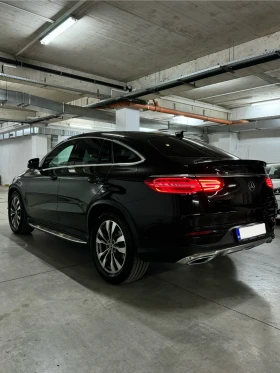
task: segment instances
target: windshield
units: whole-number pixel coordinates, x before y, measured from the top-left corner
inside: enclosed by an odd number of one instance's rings
[[[150,138],[149,142],[161,153],[165,156],[170,157],[185,157],[190,158],[213,159],[238,159],[238,158],[213,146],[207,144],[202,142],[188,139],[181,139],[174,137],[157,136]]]
[[[280,164],[269,164],[268,166],[267,164],[266,170],[269,175],[270,178],[273,179],[280,179]]]

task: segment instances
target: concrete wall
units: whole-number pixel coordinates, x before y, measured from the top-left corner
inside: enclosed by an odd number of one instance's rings
[[[229,152],[241,158],[246,159],[258,159],[263,160],[269,163],[276,162],[280,162],[280,130],[264,130],[260,131],[255,131],[241,132],[237,137],[237,134],[217,134],[209,135],[209,143],[220,148]]]
[[[32,140],[31,135],[27,137],[23,137],[19,139],[14,139],[4,140],[0,142],[0,166],[1,184],[10,184],[14,176],[20,173],[26,169],[28,159],[32,158]]]
[[[1,184],[10,184],[15,176],[27,169],[27,163],[29,159],[37,157],[42,158],[47,152],[47,137],[38,135],[39,136],[30,136],[11,139],[0,141],[0,166]]]
[[[237,155],[238,151],[238,139],[237,134],[231,133],[221,133],[223,134],[216,133],[218,134],[214,134],[208,135],[210,144],[228,152],[232,154]]]

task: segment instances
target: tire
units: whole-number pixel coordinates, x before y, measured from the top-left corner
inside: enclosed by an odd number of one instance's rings
[[[30,227],[27,220],[27,216],[25,208],[20,195],[19,193],[15,191],[11,195],[9,199],[8,208],[8,214],[10,227],[12,231],[16,234],[26,234],[30,233],[35,229],[31,227]]]
[[[98,220],[96,226],[92,231],[91,238],[91,248],[93,261],[96,269],[103,279],[110,283],[115,285],[135,281],[141,278],[146,272],[149,266],[149,263],[143,261],[138,257],[129,227],[124,219],[120,218],[115,212],[109,212],[101,215]]]

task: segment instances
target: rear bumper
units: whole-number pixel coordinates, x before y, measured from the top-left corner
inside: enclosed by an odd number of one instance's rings
[[[211,251],[206,252],[208,253],[202,252],[198,252],[194,254],[184,258],[178,261],[179,263],[186,264],[191,264],[191,263],[195,264],[195,262],[201,260],[205,258],[209,258],[209,260],[213,259],[218,256],[221,256],[226,255],[245,250],[248,250],[266,243],[270,243],[272,240],[272,238],[266,238],[261,240],[260,240],[235,246],[223,249],[219,249]]]
[[[241,242],[233,241],[229,242],[227,234],[223,239],[216,243],[200,245],[191,243],[187,245],[164,245],[159,248],[151,248],[139,249],[138,254],[142,260],[152,262],[182,262],[187,263],[193,260],[199,259],[200,257],[226,255],[231,253],[250,249],[263,244],[272,242],[275,237],[273,231],[265,235]]]

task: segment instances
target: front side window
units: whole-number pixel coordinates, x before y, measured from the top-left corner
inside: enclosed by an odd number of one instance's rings
[[[67,165],[72,153],[74,148],[74,144],[71,142],[72,143],[67,142],[69,143],[64,143],[58,146],[47,156],[45,160],[42,169],[60,167],[66,165]]]
[[[138,155],[131,150],[119,144],[115,143],[113,143],[113,151],[114,163],[132,163],[140,161],[141,159]]]

